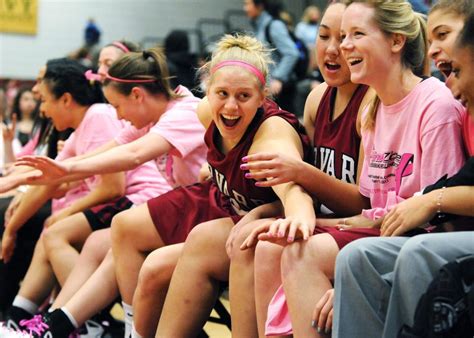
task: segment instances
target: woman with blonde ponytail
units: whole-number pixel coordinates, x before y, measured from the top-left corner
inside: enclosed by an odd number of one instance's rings
[[[225,248],[222,244],[235,223],[251,210],[262,204],[281,200],[287,217],[294,217],[293,236],[308,237],[314,226],[315,216],[311,197],[299,186],[291,182],[270,188],[256,186],[254,180],[247,179],[246,171],[240,169],[242,157],[267,149],[277,148],[296,159],[310,160],[311,152],[309,140],[295,116],[281,109],[272,101],[266,98],[269,57],[268,52],[261,43],[251,36],[227,36],[222,38],[206,68],[208,72],[207,96],[200,109],[206,129],[205,140],[209,149],[207,156],[211,179],[199,184],[177,189],[148,202],[150,220],[140,227],[140,231],[126,226],[118,218],[113,227],[113,248],[117,277],[122,297],[126,302],[133,298],[137,321],[131,335],[136,337],[152,335],[156,328],[174,265],[162,263],[172,256],[177,260],[183,250],[183,256],[188,255],[188,248],[182,244],[191,232],[190,237],[204,241],[211,245],[217,241],[222,245],[222,255],[225,255]],[[161,316],[157,337],[184,337],[196,335],[200,330],[212,308],[216,288],[214,283],[188,278],[192,271],[188,268],[194,264],[187,259],[182,265],[180,260],[166,299],[165,311]],[[148,258],[147,254],[157,248]]]

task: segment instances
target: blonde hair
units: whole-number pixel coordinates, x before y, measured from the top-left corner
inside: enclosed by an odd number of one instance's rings
[[[210,61],[206,63],[201,71],[203,71],[209,75],[207,82],[209,86],[213,79],[213,74],[211,74],[210,70],[220,63],[224,61],[232,60],[245,62],[257,68],[263,75],[267,79],[269,71],[269,65],[272,63],[270,55],[271,50],[267,48],[258,40],[254,37],[246,35],[224,35],[218,43]]]
[[[404,66],[412,70],[413,73],[418,76],[425,76],[429,75],[429,59],[427,54],[428,48],[428,43],[425,16],[414,11],[409,3],[405,0],[350,0],[345,2],[347,6],[353,3],[363,3],[368,5],[374,9],[374,20],[377,26],[386,34],[399,34],[406,37],[406,42],[401,55],[401,61]],[[364,123],[365,128],[371,129],[375,126],[376,113],[380,100],[378,96],[376,96],[370,107]]]
[[[117,79],[126,80],[127,82],[117,81],[107,77],[104,82],[104,86],[112,84],[122,95],[129,95],[133,87],[139,86],[144,88],[152,94],[162,93],[169,99],[176,99],[182,97],[175,93],[169,82],[170,78],[166,58],[161,48],[153,48],[140,52],[130,52],[125,54],[113,63],[108,72],[109,75]],[[140,82],[142,80],[155,80],[147,83]],[[137,83],[132,81],[137,79]]]

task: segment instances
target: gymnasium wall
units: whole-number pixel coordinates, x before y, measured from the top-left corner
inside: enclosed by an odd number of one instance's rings
[[[238,0],[38,0],[38,26],[37,35],[32,36],[15,34],[0,33],[0,78],[34,79],[39,68],[48,59],[63,56],[82,45],[84,29],[89,18],[94,18],[102,33],[101,42],[106,43],[113,40],[125,38],[134,41],[140,41],[145,37],[154,37],[163,38],[172,28],[181,28],[185,29],[194,28],[198,19],[203,18],[222,18],[225,12],[230,9],[242,9],[242,1]]]

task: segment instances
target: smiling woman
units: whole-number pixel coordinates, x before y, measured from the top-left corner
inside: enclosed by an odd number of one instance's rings
[[[281,200],[288,214],[298,219],[294,231],[308,237],[314,223],[314,213],[311,197],[293,182],[270,188],[257,187],[254,180],[247,179],[244,171],[239,169],[242,157],[264,149],[278,148],[295,158],[309,160],[311,153],[308,139],[294,115],[279,109],[275,103],[265,98],[268,67],[268,51],[255,38],[246,36],[225,36],[219,43],[210,63],[205,68],[209,73],[207,97],[200,106],[203,121],[208,121],[205,139],[209,149],[207,157],[212,179],[197,185],[179,188],[148,203],[150,214],[154,225],[137,231],[136,227],[126,227],[119,219],[113,230],[113,246],[118,280],[124,301],[131,301],[133,295],[135,315],[135,329],[141,336],[151,336],[158,320],[173,267],[163,265],[163,257],[173,255],[178,262],[158,329],[157,336],[193,336],[202,326],[210,310],[216,284],[211,282],[197,292],[182,292],[197,287],[195,270],[200,264],[208,261],[209,250],[201,250],[201,242],[214,243],[218,239],[222,245],[216,247],[223,251],[225,239],[233,225],[244,215],[261,204]],[[145,260],[145,252],[165,246],[169,247],[156,250]],[[189,258],[200,262],[189,265]],[[183,256],[179,258],[185,240]],[[219,257],[226,258],[225,253],[219,253]],[[151,289],[156,297],[149,297]],[[138,272],[143,263],[139,279]]]

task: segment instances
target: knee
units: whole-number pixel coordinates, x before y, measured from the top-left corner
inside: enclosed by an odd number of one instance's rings
[[[65,241],[65,240],[61,231],[60,232],[60,227],[57,226],[61,224],[56,224],[55,226],[47,228],[43,233],[42,236],[42,240],[44,247],[44,249],[48,252],[55,249],[56,247]]]
[[[243,242],[244,242],[248,235],[247,233],[239,233],[233,240],[231,244],[231,248],[229,249],[230,255],[231,265],[238,265],[251,266],[253,265],[255,252],[254,248],[250,248],[245,250],[241,250],[240,248]]]
[[[81,256],[85,257],[89,260],[99,263],[102,261],[110,248],[110,241],[104,240],[103,236],[95,236],[93,232],[87,239],[81,251]]]
[[[191,230],[186,239],[184,246],[184,253],[193,252],[191,253],[198,255],[206,252],[201,249],[205,249],[209,244],[212,239],[212,233],[205,227],[196,226]]]
[[[306,268],[308,261],[309,252],[303,252],[303,243],[296,242],[284,248],[282,253],[281,260],[281,267],[282,279],[284,280],[287,276],[291,278],[295,270],[299,270],[301,267]],[[311,267],[307,267],[313,269],[317,261],[313,261],[315,262],[311,262]]]
[[[280,262],[281,259],[282,247],[278,245],[269,242],[263,241],[259,241],[256,246],[255,253],[255,259],[254,257],[255,264],[255,268],[263,272],[268,270],[272,270],[275,266],[275,262]]]
[[[141,294],[153,294],[168,287],[175,267],[175,262],[169,260],[165,257],[161,257],[152,253],[147,258],[144,262],[140,270],[139,275],[137,289],[141,290]]]
[[[363,245],[364,240],[360,240],[349,243],[341,250],[337,256],[336,261],[336,266],[335,270],[336,275],[344,273],[351,270],[356,270],[360,269],[361,262],[366,260],[366,251]]]
[[[430,242],[428,238],[424,235],[420,235],[409,239],[401,248],[396,261],[395,268],[396,271],[401,270],[411,271],[411,268],[418,264],[425,262],[426,259],[429,259],[430,254],[430,250],[429,246]]]
[[[111,237],[113,242],[115,243],[134,242],[129,240],[132,238],[133,234],[136,229],[137,224],[133,222],[130,218],[128,214],[127,210],[119,213],[113,217],[111,224]]]

